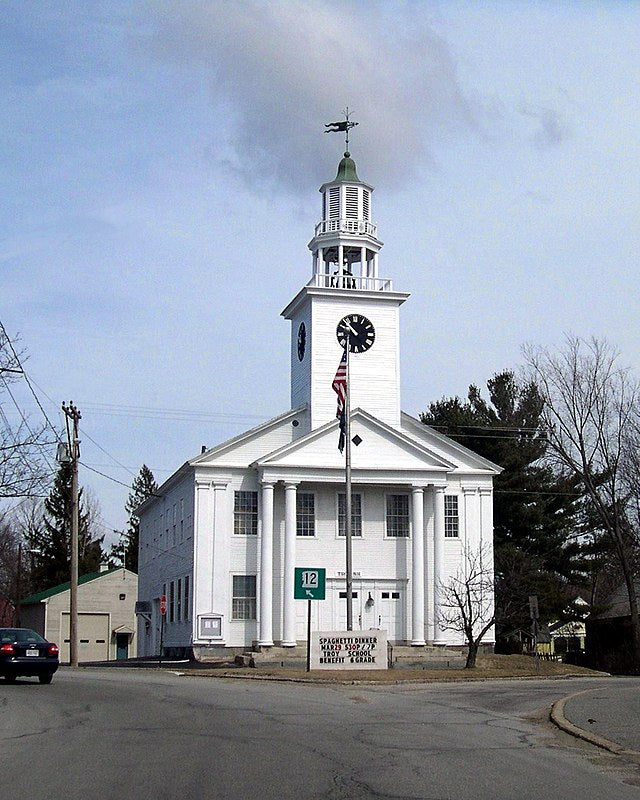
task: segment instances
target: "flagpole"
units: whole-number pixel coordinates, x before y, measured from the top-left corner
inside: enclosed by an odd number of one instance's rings
[[[345,528],[346,550],[346,575],[347,631],[353,631],[353,609],[352,605],[353,591],[352,556],[352,524],[351,463],[350,409],[349,355],[351,331],[347,329],[345,339],[346,394],[344,411],[345,415]]]

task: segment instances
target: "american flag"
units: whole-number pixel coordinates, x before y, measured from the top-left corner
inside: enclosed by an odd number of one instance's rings
[[[336,416],[340,421],[340,434],[338,446],[340,453],[343,452],[345,441],[345,407],[347,391],[347,353],[345,349],[340,362],[332,384],[332,389],[337,393],[337,411]]]

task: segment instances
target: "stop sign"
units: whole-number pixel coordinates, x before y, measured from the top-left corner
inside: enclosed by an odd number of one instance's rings
[[[160,611],[161,615],[166,615],[167,607],[166,599],[166,595],[162,595],[160,598]]]

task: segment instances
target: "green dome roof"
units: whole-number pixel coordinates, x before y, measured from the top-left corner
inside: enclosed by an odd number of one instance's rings
[[[356,165],[354,161],[350,156],[350,152],[346,151],[343,158],[339,164],[335,181],[354,182],[360,182],[356,170]]]

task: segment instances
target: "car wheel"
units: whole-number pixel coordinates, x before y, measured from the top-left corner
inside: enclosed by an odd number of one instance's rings
[[[4,679],[6,683],[15,683],[16,679],[16,676],[12,674],[4,674]]]
[[[53,675],[49,673],[50,674],[41,674],[38,676],[40,684],[51,684]]]

